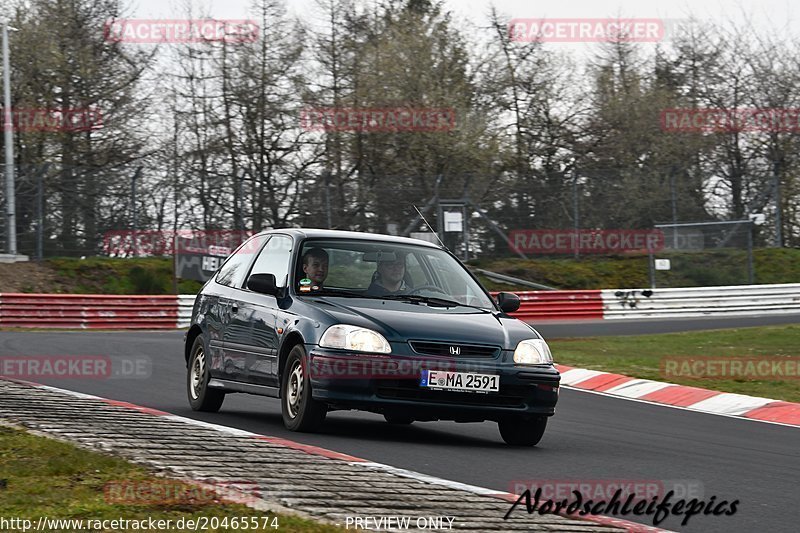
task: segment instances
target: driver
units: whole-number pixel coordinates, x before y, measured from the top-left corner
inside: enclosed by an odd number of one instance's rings
[[[410,288],[405,281],[406,266],[405,264],[406,254],[399,252],[395,252],[393,260],[388,260],[391,256],[382,259],[378,258],[376,270],[372,282],[365,293],[372,296],[381,296],[397,294],[401,294],[407,292]]]

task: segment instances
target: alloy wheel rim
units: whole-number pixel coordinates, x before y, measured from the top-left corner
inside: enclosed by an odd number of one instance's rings
[[[198,400],[203,384],[203,380],[205,372],[205,356],[203,348],[199,347],[195,354],[193,365],[192,364],[190,391],[193,400]]]
[[[304,388],[303,385],[303,373],[302,366],[299,361],[296,361],[293,366],[289,376],[286,399],[286,404],[289,415],[293,420],[297,415],[299,410],[299,406],[302,396]]]

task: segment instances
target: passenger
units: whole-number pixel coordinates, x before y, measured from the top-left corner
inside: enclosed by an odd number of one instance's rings
[[[410,288],[405,280],[406,269],[405,260],[405,254],[399,252],[395,252],[390,260],[378,258],[376,272],[374,273],[372,282],[368,288],[366,294],[373,296],[381,296],[406,293]]]
[[[304,292],[321,289],[328,275],[329,259],[328,253],[322,248],[316,247],[309,250],[304,254],[302,262],[303,264],[302,268],[306,278],[300,280],[300,289]]]

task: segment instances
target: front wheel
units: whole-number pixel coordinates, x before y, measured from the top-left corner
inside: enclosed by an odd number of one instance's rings
[[[194,411],[218,412],[224,400],[225,392],[207,387],[210,378],[209,363],[202,335],[198,335],[193,343],[187,371],[187,388],[189,403]]]
[[[306,351],[302,345],[298,344],[291,349],[287,359],[282,378],[282,416],[285,427],[291,431],[306,432],[313,432],[319,429],[323,424],[327,411],[326,405],[313,399],[309,375],[305,371]]]
[[[522,417],[515,417],[504,420],[498,422],[499,430],[504,441],[508,444],[514,446],[534,446],[539,443],[545,431],[547,423],[547,417],[528,418]]]

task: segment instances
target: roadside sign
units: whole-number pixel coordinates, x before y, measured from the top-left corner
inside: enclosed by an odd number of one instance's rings
[[[670,259],[655,259],[655,269],[658,270],[670,270],[671,268],[671,263]]]

